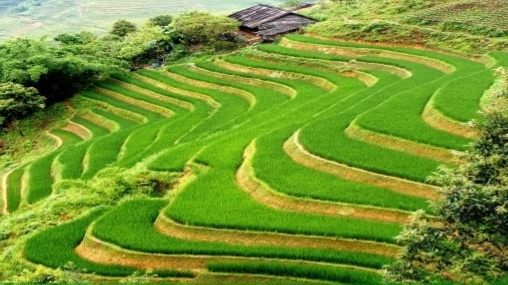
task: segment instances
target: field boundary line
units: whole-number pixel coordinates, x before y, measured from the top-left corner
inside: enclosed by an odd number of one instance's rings
[[[346,128],[345,133],[349,138],[369,143],[375,145],[379,145],[386,148],[426,158],[444,163],[453,164],[460,164],[460,160],[458,159],[460,152],[424,144],[374,131],[364,128],[358,124],[357,120],[355,120]]]
[[[441,89],[438,89],[436,92],[427,103],[421,115],[424,122],[433,128],[447,132],[451,134],[459,136],[470,139],[479,139],[479,131],[473,127],[468,125],[467,123],[463,123],[452,119],[442,114],[439,110],[435,108],[434,103],[435,97]]]
[[[147,111],[155,113],[160,115],[166,118],[172,117],[175,113],[171,109],[157,105],[144,101],[133,98],[111,90],[100,87],[95,87],[95,90],[99,93],[105,96],[110,97],[125,103],[138,107]]]
[[[366,253],[392,257],[396,256],[401,248],[396,245],[380,242],[334,237],[329,237],[312,235],[290,234],[262,231],[224,229],[187,225],[180,224],[164,214],[164,209],[157,219],[154,224],[155,229],[160,233],[167,236],[188,240],[221,242],[235,245],[256,246],[265,246],[291,248],[324,249]]]
[[[11,169],[3,174],[2,177],[1,183],[2,197],[3,202],[2,209],[2,213],[3,215],[7,215],[9,214],[8,209],[8,181],[7,181],[9,177],[16,169]]]
[[[257,104],[257,100],[254,94],[248,91],[239,88],[228,86],[202,81],[192,79],[188,78],[182,79],[178,77],[184,77],[173,73],[167,72],[162,73],[167,77],[177,81],[199,87],[213,90],[228,94],[239,97],[246,101],[249,105],[249,109],[251,109]]]
[[[260,60],[274,64],[287,64],[289,61],[292,65],[300,67],[307,67],[317,71],[332,73],[335,75],[339,75],[345,77],[353,78],[361,82],[367,87],[371,87],[378,83],[379,78],[371,74],[352,68],[352,66],[344,62],[336,62],[304,57],[287,56],[273,53],[270,53],[259,51],[258,51],[247,54],[247,57],[253,59]]]
[[[94,124],[106,130],[110,133],[117,132],[120,128],[121,127],[117,123],[102,116],[98,114],[97,114],[91,110],[89,110],[86,112],[77,116],[84,120],[85,120]]]
[[[204,102],[213,109],[219,109],[222,105],[213,98],[207,95],[199,93],[178,88],[170,85],[142,75],[136,74],[135,78],[136,78],[146,83],[154,86],[163,90],[183,96],[199,100]]]
[[[142,95],[161,101],[167,103],[180,107],[189,111],[195,111],[195,106],[189,102],[182,100],[163,95],[154,91],[148,90],[130,83],[114,79],[110,79],[111,82],[119,86]],[[133,73],[132,76],[134,78],[138,78],[140,75]]]
[[[372,185],[391,190],[395,192],[412,196],[433,200],[440,200],[440,195],[437,190],[437,187],[421,183],[400,178],[372,172],[333,161],[320,157],[309,152],[305,148],[300,142],[299,138],[301,129],[293,134],[293,136],[288,139],[284,145],[284,149],[289,156],[296,162],[307,167],[323,172],[331,174],[351,181]]]
[[[391,65],[378,63],[366,62],[353,60],[349,61],[338,61],[321,59],[309,57],[302,57],[289,55],[269,52],[260,50],[256,50],[256,53],[253,53],[252,56],[258,56],[262,58],[274,58],[278,58],[279,62],[285,59],[290,59],[296,61],[302,60],[305,61],[314,63],[319,63],[329,67],[327,68],[339,68],[352,69],[356,71],[363,70],[369,71],[374,70],[386,72],[392,74],[401,78],[406,79],[411,77],[414,75],[409,70],[399,67]],[[373,77],[378,78],[368,73],[366,75]]]
[[[271,78],[280,78],[292,80],[302,80],[310,82],[313,85],[323,89],[328,92],[334,92],[338,87],[336,84],[324,78],[319,77],[310,75],[293,72],[284,71],[280,70],[273,70],[264,68],[252,67],[236,64],[223,60],[218,59],[213,62],[218,66],[228,70],[249,74],[254,74]]]
[[[264,88],[268,88],[274,90],[279,93],[293,100],[299,93],[293,88],[289,86],[271,81],[254,78],[247,77],[236,75],[222,73],[208,70],[204,68],[195,66],[190,66],[193,71],[213,77],[217,79],[227,80],[235,82],[239,82],[245,84],[256,87]],[[180,76],[184,78],[186,77]]]
[[[63,145],[63,141],[59,136],[52,134],[50,130],[46,130],[45,134],[51,138],[55,141],[55,150],[59,148]]]
[[[122,248],[122,247],[99,239],[91,234],[91,232],[87,232],[81,243],[75,248],[75,252],[82,258],[95,263],[105,265],[118,265],[132,267],[145,270],[154,269],[162,270],[166,269],[179,270],[188,270],[198,274],[207,270],[207,263],[212,262],[258,261],[276,261],[297,264],[301,264],[329,266],[346,269],[351,269],[374,273],[379,273],[379,270],[363,267],[351,265],[332,263],[274,258],[252,257],[246,257],[226,255],[215,255],[191,254],[176,254],[150,253]],[[93,223],[92,225],[89,230],[93,228]]]
[[[281,46],[303,50],[310,51],[354,57],[365,56],[375,56],[411,62],[421,64],[446,74],[450,74],[456,72],[456,67],[443,61],[429,57],[422,56],[399,52],[391,51],[380,48],[376,49],[367,47],[345,47],[337,45],[330,45],[315,43],[310,43],[291,40],[287,38],[283,38],[280,43]]]
[[[312,199],[295,197],[276,191],[267,184],[256,177],[255,170],[252,164],[256,151],[256,141],[254,140],[245,150],[243,155],[244,159],[236,174],[236,180],[238,185],[256,201],[262,204],[278,210],[286,210],[331,216],[339,216],[355,218],[367,220],[376,220],[382,222],[404,224],[410,221],[411,211],[406,211],[393,209],[386,209],[377,207],[327,201],[323,201]]]
[[[96,107],[105,111],[110,112],[115,115],[124,119],[134,122],[134,123],[145,124],[148,122],[148,118],[147,118],[143,115],[139,114],[139,113],[124,109],[117,107],[105,102],[91,98],[83,97],[84,99],[89,101],[95,104]],[[115,124],[117,124],[116,121]],[[120,125],[119,128],[120,130]]]
[[[73,134],[85,141],[89,140],[93,138],[93,134],[91,130],[82,125],[72,121],[72,119],[68,121],[68,124],[61,128],[63,130]]]

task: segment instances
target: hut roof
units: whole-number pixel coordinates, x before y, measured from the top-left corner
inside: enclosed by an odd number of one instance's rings
[[[259,26],[272,21],[291,14],[297,15],[302,18],[308,18],[294,13],[293,12],[268,5],[259,4],[254,6],[235,13],[228,16],[234,18],[241,22],[242,26],[253,29],[259,27]]]
[[[309,19],[300,17],[296,14],[291,14],[284,16],[277,19],[264,24],[260,25],[257,34],[264,36],[271,36],[285,33],[298,30],[309,24],[315,23],[314,21]]]

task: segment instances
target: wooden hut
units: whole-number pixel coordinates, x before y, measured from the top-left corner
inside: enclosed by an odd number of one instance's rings
[[[229,17],[236,19],[241,23],[241,29],[244,31],[254,33],[260,36],[265,41],[272,41],[279,35],[281,35],[299,30],[308,25],[315,23],[315,20],[305,16],[298,14],[293,11],[282,9],[268,5],[259,4],[230,15]]]

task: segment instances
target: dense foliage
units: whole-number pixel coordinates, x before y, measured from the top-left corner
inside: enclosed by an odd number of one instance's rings
[[[0,126],[5,121],[11,121],[16,118],[25,116],[45,107],[44,102],[45,98],[39,95],[37,89],[30,87],[25,87],[19,84],[9,82],[0,84]]]
[[[110,32],[110,34],[123,38],[127,36],[127,35],[136,31],[137,29],[136,25],[134,23],[124,20],[119,20],[114,23]]]
[[[492,111],[486,115],[485,121],[480,124],[482,134],[480,140],[474,144],[473,149],[465,155],[466,163],[456,170],[443,170],[434,178],[440,185],[444,199],[436,205],[437,222],[430,220],[421,213],[417,214],[412,222],[398,238],[405,246],[401,259],[391,269],[394,277],[398,279],[408,279],[426,280],[437,278],[448,278],[465,282],[474,282],[496,278],[508,271],[508,199],[508,113],[505,105],[507,90],[503,92],[498,92],[499,96]]]
[[[79,91],[89,87],[95,81],[103,78],[121,70],[124,64],[120,61],[110,57],[107,52],[103,51],[94,38],[90,39],[84,37],[89,34],[68,36],[61,35],[59,44],[54,44],[44,39],[37,40],[27,39],[18,39],[6,42],[0,46],[0,83],[12,82],[33,89],[26,89],[30,93],[29,97],[38,98],[33,95],[37,92],[46,99],[46,103],[50,104],[67,98]],[[40,101],[33,104],[23,104],[16,106],[16,111],[9,114],[6,118],[10,120],[23,117],[34,111],[33,105],[41,106]]]
[[[238,40],[236,37],[235,33],[238,29],[239,25],[238,21],[227,17],[219,16],[215,16],[207,13],[199,12],[193,12],[184,14],[176,18],[170,27],[171,31],[172,37],[187,46],[200,45],[214,47],[219,50],[228,45],[228,43],[232,43],[231,47],[234,47]]]
[[[100,37],[88,32],[58,35],[52,41],[47,38],[35,39],[16,39],[0,44],[0,83],[7,83],[11,82],[32,88],[27,90],[40,93],[48,105],[65,99],[80,91],[87,89],[94,83],[115,74],[119,74],[129,69],[136,69],[145,64],[164,64],[168,57],[177,58],[198,51],[231,49],[239,46],[240,41],[234,34],[238,28],[238,23],[226,17],[194,12],[182,15],[174,19],[170,16],[164,15],[152,18],[142,28],[122,19],[114,23],[109,35]],[[1,115],[6,122],[23,117],[33,112],[34,108],[25,103],[15,106],[17,111],[2,111]],[[37,102],[36,106],[43,106]]]

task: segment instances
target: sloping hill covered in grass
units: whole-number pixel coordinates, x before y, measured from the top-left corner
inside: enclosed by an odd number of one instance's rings
[[[418,11],[414,13],[410,17],[410,21],[419,24],[432,26],[436,26],[445,31],[461,31],[481,35],[487,35],[493,37],[502,37],[508,35],[508,21],[506,17],[508,10],[508,2],[503,0],[489,0],[487,1],[458,1],[435,6],[429,9]]]
[[[25,267],[39,265],[88,273],[88,278],[125,277],[137,271],[153,270],[158,276],[183,281],[234,283],[240,281],[281,283],[283,278],[304,284],[310,280],[345,284],[381,284],[381,268],[395,259],[400,249],[395,239],[412,212],[421,209],[432,215],[429,201],[440,199],[437,190],[427,179],[443,164],[453,167],[458,163],[455,153],[467,150],[476,133],[469,122],[478,118],[481,97],[494,81],[492,67],[460,56],[421,49],[347,42],[305,35],[292,35],[275,45],[263,45],[218,59],[172,66],[161,70],[143,70],[101,83],[73,99],[78,111],[63,128],[48,130],[57,142],[53,151],[42,157],[16,166],[4,173],[2,186],[4,215],[59,199],[70,179],[80,179],[85,192],[110,172],[126,168],[166,177],[148,182],[167,181],[156,194],[131,197],[117,205],[85,212],[79,218],[41,232],[29,237],[19,258]],[[464,93],[456,86],[470,83],[473,78],[476,83]],[[133,190],[124,184],[120,191],[125,194]]]

